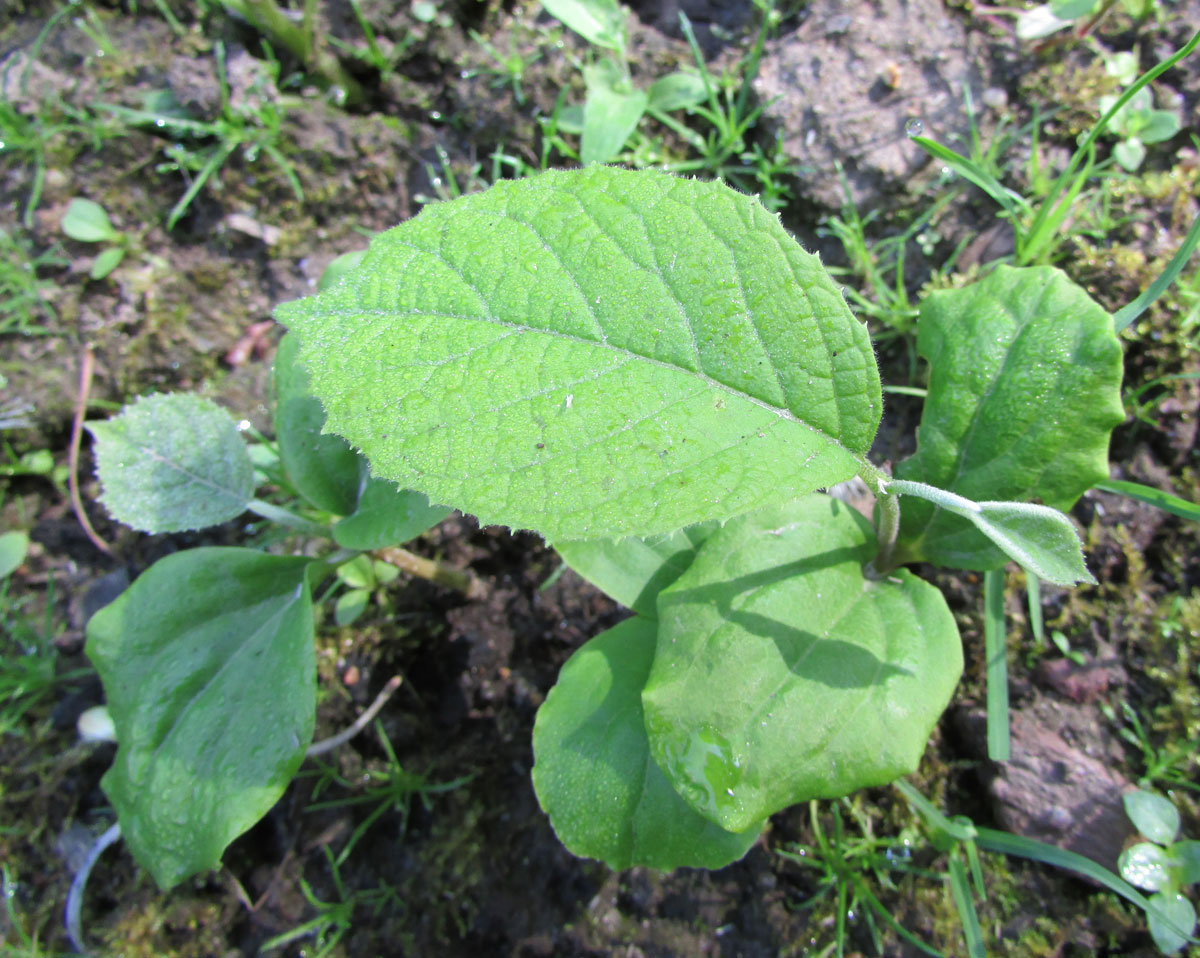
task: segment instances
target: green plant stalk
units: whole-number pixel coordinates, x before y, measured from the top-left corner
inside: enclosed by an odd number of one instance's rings
[[[444,586],[452,588],[472,598],[477,598],[484,594],[484,584],[478,579],[470,574],[430,559],[418,556],[398,546],[379,549],[374,552],[375,556],[410,574]]]
[[[987,736],[988,757],[993,761],[1006,762],[1010,757],[1009,712],[1004,604],[1004,569],[985,571],[984,578]]]

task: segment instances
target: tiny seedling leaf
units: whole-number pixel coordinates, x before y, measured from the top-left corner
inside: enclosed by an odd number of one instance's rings
[[[573,570],[616,600],[641,615],[654,620],[657,616],[657,595],[687,570],[701,544],[720,524],[711,521],[668,534],[647,538],[630,537],[620,540],[571,540],[555,543],[556,550]]]
[[[138,399],[108,421],[87,424],[95,439],[96,470],[104,489],[100,498],[115,519],[142,531],[156,533],[185,531],[218,524],[240,516],[254,495],[254,471],[244,443],[230,415],[211,401],[192,394],[159,394]]]
[[[360,588],[355,588],[347,591],[340,596],[335,604],[335,622],[340,628],[352,624],[362,613],[365,609],[370,597],[370,591]]]
[[[0,534],[0,580],[12,574],[24,561],[29,548],[30,540],[26,532],[19,530],[15,530]]]
[[[740,830],[795,802],[843,795],[858,788],[888,782],[915,769],[933,727],[948,702],[962,670],[961,644],[955,622],[939,590],[904,571],[880,582],[864,578],[863,567],[876,553],[874,529],[856,512],[832,497],[817,494],[733,519],[705,541],[688,571],[659,595],[657,648],[643,697],[652,755],[691,807],[729,830]]]
[[[697,106],[707,101],[708,92],[703,79],[699,74],[689,71],[677,71],[659,78],[651,86],[648,92],[648,108],[665,112]]]
[[[1179,871],[1179,885],[1184,886],[1200,883],[1200,841],[1192,840],[1180,840],[1171,846],[1170,853]]]
[[[1180,892],[1165,892],[1156,894],[1150,897],[1150,902],[1156,906],[1155,910],[1147,912],[1148,926],[1152,937],[1161,952],[1169,955],[1179,951],[1188,943],[1188,938],[1175,929],[1182,930],[1188,937],[1196,931],[1197,917],[1194,905]]]
[[[553,16],[595,46],[620,52],[623,47],[622,35],[624,16],[617,0],[542,0],[542,6]]]
[[[716,183],[597,166],[498,183],[484,192],[424,208],[420,215],[373,240],[363,264],[332,290],[279,308],[279,318],[295,330],[330,430],[345,436],[371,460],[372,472],[493,523],[538,530],[550,540],[659,535],[705,520],[728,518],[853,476],[878,427],[882,393],[869,337],[816,257],[805,253],[758,201]]]
[[[97,202],[81,198],[75,198],[70,203],[63,217],[61,225],[64,233],[69,237],[78,241],[91,243],[110,242],[119,239],[119,234],[113,226],[107,213]]]
[[[127,250],[119,246],[113,246],[102,251],[94,260],[88,275],[94,280],[99,280],[108,276],[121,263]]]
[[[539,800],[562,843],[576,855],[598,859],[617,870],[638,866],[667,870],[679,867],[719,868],[742,857],[760,834],[763,822],[750,823],[739,835],[726,831],[699,815],[683,801],[651,758],[640,697],[654,655],[655,623],[637,616],[588,641],[563,665],[557,682],[539,710],[535,725],[533,781]]]
[[[1159,845],[1148,842],[1141,842],[1127,848],[1121,853],[1118,863],[1118,870],[1123,878],[1139,888],[1151,891],[1161,890],[1170,884],[1170,873],[1171,861],[1165,850]]]
[[[1124,794],[1123,803],[1129,819],[1143,836],[1152,841],[1164,845],[1172,843],[1179,831],[1181,822],[1178,810],[1170,800],[1160,795],[1144,790],[1137,790]]]
[[[631,88],[628,81],[612,61],[603,60],[583,68],[586,92],[580,150],[580,158],[584,164],[606,163],[612,160],[620,153],[629,137],[635,130],[648,105],[648,95],[643,91]]]
[[[917,348],[930,364],[929,391],[919,428],[917,454],[897,466],[896,478],[928,484],[977,502],[1038,500],[1051,508],[1066,512],[1085,491],[1108,477],[1108,446],[1111,430],[1125,419],[1119,391],[1123,356],[1110,316],[1059,270],[1049,267],[999,267],[981,282],[961,289],[930,294],[921,305]],[[897,556],[902,561],[928,561],[939,565],[984,571],[1002,566],[1007,557],[968,518],[922,500],[904,504]]]
[[[306,578],[307,558],[272,556],[245,548],[196,548],[165,557],[140,576],[126,592],[89,620],[87,650],[101,677],[120,748],[102,782],[132,853],[164,890],[202,870],[216,867],[226,846],[270,810],[296,772],[312,737],[315,709],[315,658],[311,599]]]
[[[355,510],[365,464],[341,437],[321,434],[326,416],[320,402],[311,393],[307,371],[298,362],[298,340],[290,333],[281,340],[276,353],[274,368],[276,398],[275,423],[280,459],[288,478],[297,491],[315,506],[337,515],[348,515]]]

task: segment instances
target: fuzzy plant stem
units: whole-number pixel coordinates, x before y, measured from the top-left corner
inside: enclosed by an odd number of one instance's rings
[[[119,823],[115,823],[95,841],[82,865],[74,877],[67,898],[65,913],[65,923],[69,939],[74,949],[82,955],[90,954],[84,946],[81,920],[81,913],[84,893],[90,873],[100,855],[120,838],[121,833]]]
[[[482,598],[486,591],[483,582],[471,574],[448,566],[433,560],[418,556],[400,547],[385,547],[372,553],[382,560],[410,574],[456,590],[473,599]]]
[[[899,530],[900,520],[899,494],[891,489],[893,482],[886,473],[865,460],[860,460],[859,475],[876,497],[879,508],[879,522],[876,530],[877,534],[878,551],[872,565],[877,574],[885,574],[892,568],[894,552]]]
[[[325,538],[331,538],[331,532],[330,528],[300,517],[286,509],[254,498],[246,506],[247,510],[260,517],[292,529],[304,534]]]

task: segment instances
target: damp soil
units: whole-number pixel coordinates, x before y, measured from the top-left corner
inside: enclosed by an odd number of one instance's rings
[[[0,334],[0,373],[31,422],[3,434],[12,457],[46,449],[64,466],[85,354],[94,360],[87,415],[99,418],[135,394],[197,389],[266,429],[274,305],[310,293],[328,262],[433,202],[510,173],[497,154],[539,164],[544,124],[560,95],[579,103],[584,46],[531,3],[358,4],[395,66],[386,73],[344,56],[364,98],[351,106],[285,56],[277,72],[260,37],[244,23],[203,6],[142,4],[14,2],[0,12],[0,91],[11,110],[47,131],[36,148],[0,150],[0,228],[40,256],[36,295],[23,326]],[[831,954],[837,898],[827,870],[781,854],[833,825],[830,803],[781,812],[744,860],[719,871],[620,872],[571,856],[557,840],[532,791],[530,737],[536,711],[572,651],[629,613],[569,571],[537,536],[484,527],[455,514],[412,548],[475,574],[486,586],[477,599],[402,576],[352,628],[320,627],[318,739],[344,729],[394,675],[403,681],[373,726],[319,764],[310,762],[274,809],[225,853],[224,867],[163,894],[122,848],[108,851],[93,874],[83,911],[88,942],[97,955],[248,956],[342,900],[351,902],[345,933],[325,952],[311,933],[265,952],[273,955],[416,956],[759,956]],[[1139,717],[1150,746],[1195,745],[1200,734],[1200,558],[1194,525],[1107,493],[1092,492],[1075,509],[1098,587],[1044,592],[1047,626],[1070,642],[1078,662],[1030,639],[1019,574],[1011,573],[1008,608],[1015,762],[1008,769],[987,762],[981,731],[983,668],[980,577],[920,569],[946,593],[963,635],[968,670],[913,782],[945,811],[1093,854],[1109,866],[1129,836],[1118,799],[1147,769],[1125,707]],[[754,94],[765,109],[749,143],[791,150],[786,226],[836,266],[845,257],[821,225],[840,203],[839,166],[877,238],[895,234],[929,205],[939,173],[906,144],[904,123],[916,116],[947,137],[965,131],[961,83],[977,87],[984,136],[1022,126],[1037,110],[1059,110],[1047,131],[1051,163],[1099,84],[1086,43],[1023,47],[997,19],[939,0],[819,0],[791,6],[767,48]],[[85,620],[160,556],[195,545],[246,543],[244,522],[185,536],[142,537],[111,522],[97,504],[86,440],[79,469],[86,512],[114,554],[104,555],[85,537],[57,478],[23,474],[4,480],[0,527],[30,529],[34,547],[5,595],[54,642],[60,679],[0,741],[0,858],[6,871],[0,941],[13,955],[70,953],[60,915],[79,857],[113,819],[99,782],[113,751],[77,742],[75,719],[103,695],[82,651]],[[985,855],[989,897],[978,906],[993,955],[1155,955],[1142,916],[1086,883],[1043,867]],[[1160,381],[1113,437],[1113,473],[1197,500],[1197,331],[1178,328],[1179,299],[1150,313],[1127,340],[1127,382]],[[1108,237],[1080,237],[1062,264],[1109,309],[1122,305],[1153,276],[1196,214],[1197,154],[1182,137],[1151,154],[1147,175],[1109,195],[1118,225]],[[856,815],[925,876],[882,868],[861,874],[891,917],[919,941],[954,956],[965,948],[939,856],[896,791],[875,788],[850,798],[837,812],[849,824]],[[686,11],[713,72],[734,68],[754,36],[752,5],[677,1],[632,4],[633,75],[643,82],[690,61],[677,14]],[[254,138],[277,115],[270,150],[237,146],[170,230],[165,223],[215,140],[184,140],[120,118],[168,93],[183,110]],[[937,242],[906,263],[912,292],[955,247],[964,273],[1004,253],[1007,234],[984,199],[965,190],[930,225]],[[1139,26],[1118,12],[1097,29],[1105,47],[1139,50],[1145,67],[1181,44],[1200,17],[1196,3],[1162,3],[1159,21]],[[100,281],[89,276],[98,249],[62,236],[61,215],[78,195],[101,202],[129,246],[122,265]],[[893,463],[911,452],[919,400],[891,397],[875,460]],[[848,921],[848,954],[919,955],[919,949],[883,928],[879,953],[861,902]],[[384,737],[410,781],[360,836],[373,804],[328,804],[362,797],[390,766]],[[920,382],[910,340],[877,328],[885,382]],[[1158,97],[1197,118],[1200,70],[1195,58],[1162,79]],[[321,4],[321,31],[360,51],[366,47],[351,4]],[[1196,801],[1176,788],[1187,834],[1200,835]],[[480,42],[526,64],[518,80]],[[1029,141],[1017,139],[1013,176],[1020,181]],[[1186,755],[1175,770],[1195,782],[1198,766]],[[335,872],[330,862],[352,839],[356,849]]]

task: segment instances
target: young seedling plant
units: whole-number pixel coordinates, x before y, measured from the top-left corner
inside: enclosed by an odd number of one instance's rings
[[[279,362],[287,388],[276,421],[283,463],[291,415],[305,422],[301,471],[331,493],[300,492],[347,523],[363,508],[336,457],[358,459],[331,431],[366,456],[381,503],[412,496],[476,515],[482,523],[539,531],[573,568],[634,612],[629,619],[585,643],[567,662],[537,715],[533,786],[559,837],[572,852],[621,867],[720,867],[743,856],[776,810],[892,781],[914,770],[963,670],[960,635],[941,592],[903,566],[914,562],[989,572],[1014,559],[1039,578],[1065,585],[1092,581],[1065,509],[1106,476],[1109,433],[1122,420],[1120,347],[1111,316],[1054,267],[999,268],[971,287],[931,294],[920,306],[917,348],[929,364],[929,387],[914,455],[889,474],[867,458],[883,413],[880,378],[869,336],[818,259],[804,251],[758,201],[717,183],[597,166],[509,182],[442,204],[375,238],[361,264],[318,295],[279,307],[278,318],[292,330]],[[89,625],[89,650],[104,679],[120,747],[104,783],[131,849],[165,887],[218,862],[224,846],[268,809],[296,770],[312,733],[311,581],[344,559],[291,557],[239,550],[195,550],[162,560]],[[99,468],[111,509],[124,519],[107,474],[142,457],[169,459],[203,439],[200,417],[134,422],[146,399],[124,414],[120,453],[104,451],[119,427],[97,426]],[[223,498],[222,519],[256,508],[244,463],[236,477],[205,485],[174,470],[182,509],[212,485],[240,490]],[[879,499],[874,522],[820,490],[859,475]],[[194,467],[210,476],[216,455]]]

